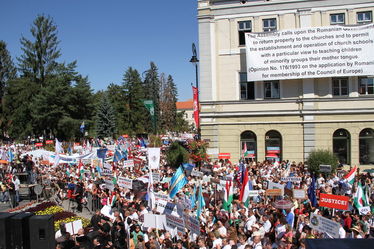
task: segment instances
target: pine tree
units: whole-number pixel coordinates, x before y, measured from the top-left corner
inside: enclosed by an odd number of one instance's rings
[[[177,90],[175,84],[171,75],[168,76],[167,80],[166,82],[162,74],[162,77],[160,77],[160,80],[162,87],[160,102],[161,124],[162,128],[166,131],[170,131],[174,130],[176,121],[177,110],[176,108],[177,94]]]
[[[143,85],[144,85],[145,93],[145,99],[149,100],[153,100],[154,106],[154,112],[156,125],[156,129],[154,132],[156,133],[159,126],[160,110],[160,81],[158,73],[158,69],[154,62],[150,62],[150,67],[146,72]]]
[[[102,97],[97,109],[96,116],[96,133],[97,137],[102,138],[113,137],[115,134],[116,127],[115,120],[115,116],[114,109],[106,93]]]
[[[121,134],[125,133],[127,128],[126,119],[126,113],[128,113],[128,109],[127,102],[123,86],[111,83],[107,88],[106,92],[107,92],[109,98],[115,110],[116,116],[117,131]]]
[[[124,76],[122,86],[124,90],[126,102],[126,111],[125,115],[126,131],[130,134],[137,134],[144,133],[152,127],[151,122],[145,119],[147,111],[143,103],[144,95],[144,90],[140,76],[137,70],[129,67]]]
[[[60,56],[60,51],[57,46],[58,46],[59,42],[57,38],[57,27],[54,23],[52,18],[40,14],[34,21],[30,31],[34,40],[30,40],[24,37],[20,40],[22,47],[23,54],[18,58],[20,71],[24,77],[30,78],[41,86],[45,86],[45,81],[48,76],[54,73],[58,64],[56,61]]]
[[[1,106],[0,111],[0,121],[1,135],[4,135],[6,128],[6,122],[7,122],[5,113],[3,97],[4,97],[6,87],[7,87],[9,81],[15,79],[16,75],[16,68],[15,68],[9,52],[6,47],[6,43],[5,42],[0,40],[0,102]]]

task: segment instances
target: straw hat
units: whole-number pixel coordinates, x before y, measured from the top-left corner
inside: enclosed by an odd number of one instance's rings
[[[350,230],[357,232],[357,233],[361,233],[360,227],[358,226],[353,226]]]

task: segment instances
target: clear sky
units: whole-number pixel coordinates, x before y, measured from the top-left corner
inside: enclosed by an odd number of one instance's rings
[[[94,90],[105,89],[109,83],[121,84],[124,71],[130,66],[138,70],[141,74],[148,69],[150,61],[154,61],[161,72],[172,75],[178,88],[179,100],[186,100],[192,97],[191,83],[195,83],[195,69],[189,61],[192,55],[191,48],[192,41],[198,44],[197,23],[197,0],[146,0],[142,1],[120,0],[0,0],[0,39],[5,41],[14,61],[21,53],[19,41],[22,35],[31,39],[30,28],[33,21],[38,14],[50,15],[58,27],[58,35],[62,56],[59,61],[71,62],[76,59],[78,63],[78,72],[88,77]]]

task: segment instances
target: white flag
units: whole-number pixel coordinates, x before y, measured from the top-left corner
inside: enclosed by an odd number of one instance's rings
[[[55,157],[55,161],[53,167],[54,167],[58,166],[60,158],[59,153],[63,153],[63,149],[61,144],[56,137],[55,142],[55,153],[56,153]]]
[[[148,195],[148,205],[151,210],[153,210],[155,207],[155,198],[153,186],[153,181],[152,170],[149,170],[149,177],[147,193]]]
[[[148,148],[148,156],[149,168],[152,169],[159,169],[160,159],[160,148]]]

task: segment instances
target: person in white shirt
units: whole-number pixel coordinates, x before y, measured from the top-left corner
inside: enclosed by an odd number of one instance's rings
[[[19,195],[20,181],[17,176],[13,176],[13,180],[12,180],[14,185],[15,185],[16,198],[16,202],[19,203],[20,199],[19,200]]]
[[[269,220],[268,216],[266,215],[265,214],[262,218],[263,222],[263,227],[265,231],[265,233],[266,233],[270,232],[271,226],[272,226],[270,221]]]
[[[212,249],[220,249],[222,245],[222,239],[216,237],[214,233],[213,232],[209,233],[210,240],[211,239],[213,242]]]
[[[256,223],[256,218],[252,209],[251,209],[248,211],[249,217],[246,222],[245,227],[245,232],[252,231],[252,225]]]
[[[218,227],[218,231],[220,235],[220,236],[224,238],[227,237],[227,230],[225,226],[223,225],[221,221],[219,221],[217,222],[219,229]]]
[[[239,244],[238,242],[237,247],[239,249],[245,249],[246,245],[248,245],[246,241],[246,239],[245,235],[241,234],[238,236],[238,240]]]

